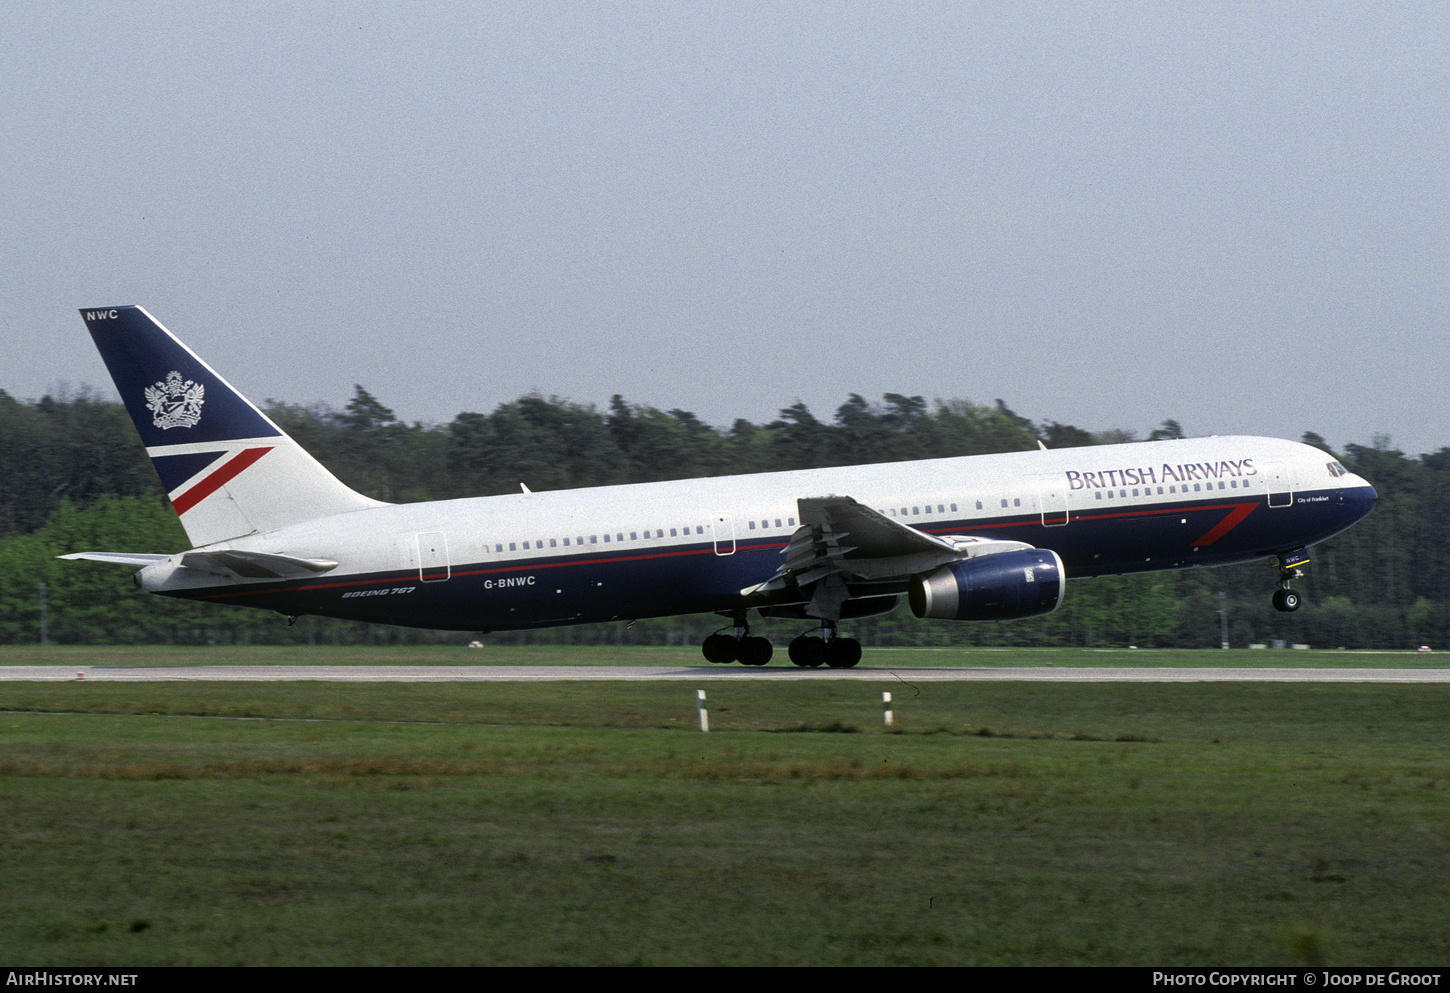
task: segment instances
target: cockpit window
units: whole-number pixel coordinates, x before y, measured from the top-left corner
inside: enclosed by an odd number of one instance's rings
[[[1348,471],[1338,461],[1331,461],[1327,463],[1327,468],[1331,476],[1336,478],[1348,475]]]

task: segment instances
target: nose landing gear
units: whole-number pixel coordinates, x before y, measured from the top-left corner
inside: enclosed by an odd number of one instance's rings
[[[1301,567],[1308,564],[1310,559],[1306,549],[1298,549],[1291,552],[1281,553],[1276,557],[1280,571],[1279,586],[1272,598],[1273,607],[1282,612],[1292,612],[1298,610],[1302,602],[1301,596],[1290,588],[1290,581],[1304,576]]]
[[[1274,607],[1281,612],[1292,612],[1297,610],[1301,604],[1301,598],[1299,594],[1291,589],[1284,587],[1275,591],[1272,600]]]

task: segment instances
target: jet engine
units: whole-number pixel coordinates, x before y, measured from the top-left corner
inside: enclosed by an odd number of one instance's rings
[[[1065,582],[1062,561],[1052,550],[1032,548],[984,555],[951,563],[927,575],[912,578],[908,594],[911,609],[918,618],[969,620],[1009,620],[1048,614],[1058,607],[1063,597]]]

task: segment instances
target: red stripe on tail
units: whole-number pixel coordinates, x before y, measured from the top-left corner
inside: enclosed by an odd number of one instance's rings
[[[197,483],[192,488],[172,499],[172,504],[178,515],[183,514],[244,471],[273,448],[265,447],[246,449]]]

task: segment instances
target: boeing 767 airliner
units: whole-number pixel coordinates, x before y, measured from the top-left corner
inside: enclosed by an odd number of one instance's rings
[[[790,642],[789,659],[799,666],[853,667],[862,655],[858,641],[837,636],[838,621],[890,611],[904,594],[917,617],[951,620],[1008,620],[1050,613],[1062,602],[1067,579],[1273,559],[1281,570],[1273,605],[1287,612],[1300,606],[1291,582],[1309,560],[1307,549],[1365,517],[1377,501],[1374,488],[1326,454],[1303,444],[1257,437],[1204,438],[719,477],[390,505],[350,490],[143,309],[126,305],[81,311],[194,549],[176,554],[85,552],[64,556],[140,566],[135,582],[146,591],[179,598],[425,628],[490,631],[715,611],[733,621],[733,633],[707,637],[702,650],[710,662],[764,665],[773,655],[770,641],[749,635],[749,613],[806,620],[813,631]]]

